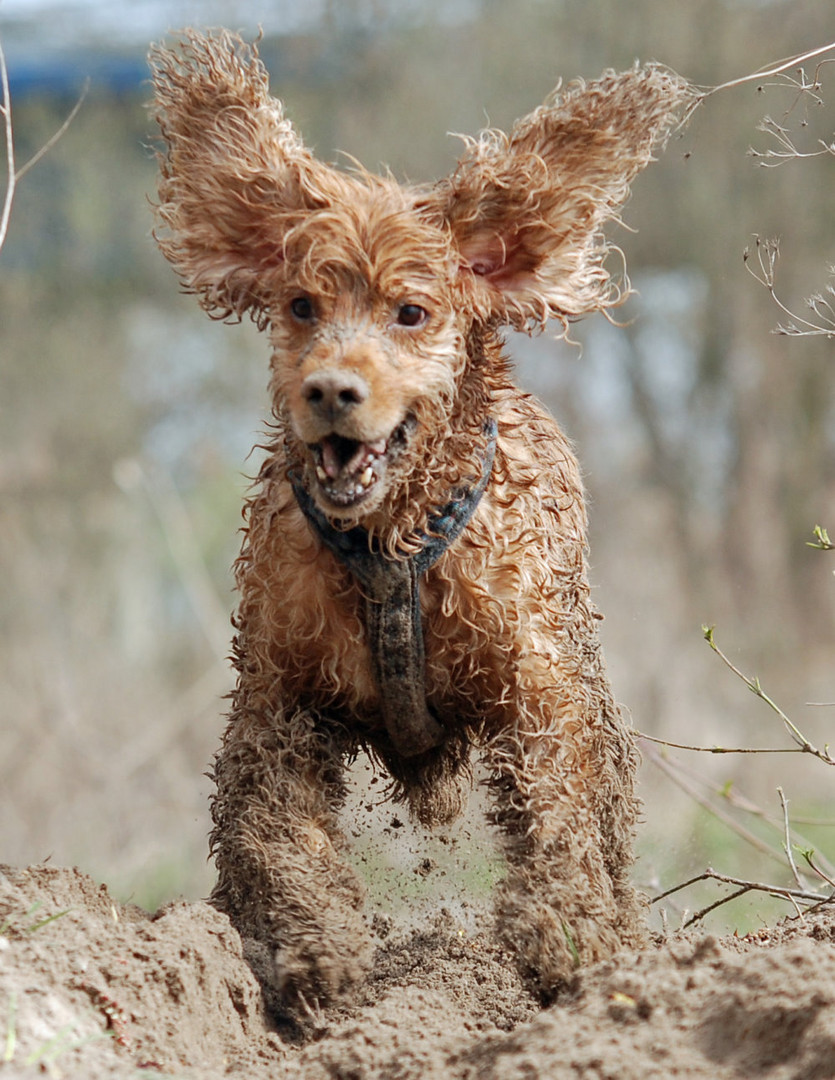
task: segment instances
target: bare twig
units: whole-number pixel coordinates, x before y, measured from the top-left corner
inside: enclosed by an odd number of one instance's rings
[[[701,881],[713,880],[736,887],[736,891],[721,898],[695,913],[682,925],[685,928],[704,918],[708,913],[738,897],[752,891],[758,891],[794,903],[798,901],[818,906],[831,903],[835,898],[835,891],[827,895],[804,888],[785,888],[766,883],[746,880],[720,873],[709,867],[704,872],[684,882],[665,891],[652,899],[651,903],[656,903]]]
[[[7,69],[3,49],[0,43],[0,91],[2,95],[2,103],[0,109],[3,118],[4,136],[6,152],[7,182],[2,211],[0,215],[0,250],[5,242],[14,195],[16,178],[14,155],[13,133],[11,111],[11,101]]]
[[[706,87],[702,88],[683,116],[681,127],[685,124],[696,109],[706,100],[718,92],[735,88],[755,81],[761,87],[768,85],[767,80],[782,78],[781,86],[787,83],[797,86],[801,92],[814,94],[819,88],[818,74],[825,61],[817,65],[814,78],[811,83],[806,80],[802,65],[808,61],[835,51],[835,41],[810,51],[787,59],[748,75],[724,83],[714,87]],[[785,76],[792,68],[797,68],[800,81]]]
[[[822,866],[813,850],[800,848],[789,817],[788,802],[782,788],[777,787],[782,813],[783,853],[797,888],[787,888],[767,883],[747,880],[719,873],[710,867],[701,874],[658,894],[651,903],[656,903],[702,881],[713,880],[733,886],[734,890],[683,919],[682,928],[690,927],[718,908],[750,892],[762,892],[792,904],[799,916],[804,914],[802,904],[810,911],[835,901],[835,872],[828,865]],[[835,764],[827,745],[821,750],[814,746],[798,727],[763,689],[758,678],[745,675],[722,651],[715,642],[713,627],[702,627],[705,640],[728,668],[779,717],[795,746],[785,752],[810,753],[826,764]],[[644,748],[646,756],[695,801],[747,842],[770,857],[783,861],[770,846],[717,807],[691,783],[683,778],[683,768],[670,762],[651,745]],[[776,753],[776,749],[704,747],[673,743],[639,734],[649,744],[657,743],[682,749],[710,753]],[[798,849],[815,876],[832,891],[824,892],[812,889],[799,871],[794,853]],[[759,252],[760,267],[765,278],[773,283],[773,265],[776,258],[776,244],[773,248]],[[815,540],[808,545],[820,550],[831,550],[835,548],[823,526],[815,526]],[[733,803],[758,816],[770,825],[776,824],[762,810],[745,800],[744,804]],[[721,794],[730,801],[730,786]]]
[[[832,875],[825,872],[815,861],[815,852],[810,850],[805,850],[801,853],[808,864],[813,871],[817,875],[835,890],[835,880]]]
[[[790,736],[801,752],[808,753],[829,765],[835,765],[835,759],[830,754],[827,746],[822,750],[815,747],[775,702],[768,695],[763,689],[757,677],[750,678],[738,669],[721,650],[715,642],[713,628],[705,626],[702,629],[706,641],[727,667],[744,682],[754,694],[768,705],[780,719]]]
[[[671,748],[694,752],[708,753],[714,755],[737,754],[795,754],[805,752],[799,747],[784,747],[780,748],[768,747],[724,747],[716,745],[712,746],[702,746],[690,744],[684,744],[648,735],[643,732],[635,731],[637,738]]]
[[[776,86],[796,90],[795,100],[784,114],[784,120],[792,115],[801,99],[810,100],[816,106],[823,106],[821,72],[825,66],[835,62],[835,58],[829,57],[818,61],[811,79],[807,77],[804,63],[835,51],[835,41],[797,56],[779,62],[752,74],[698,92],[682,120],[683,127],[695,109],[715,93],[756,82],[760,91]],[[830,339],[835,338],[835,285],[829,284],[821,291],[808,296],[805,302],[814,317],[805,318],[792,312],[776,295],[774,270],[779,253],[777,240],[762,242],[756,238],[759,261],[759,272],[748,263],[750,253],[747,247],[743,256],[746,267],[755,279],[767,288],[774,302],[789,318],[789,322],[777,326],[773,332],[787,336],[822,336]],[[789,126],[766,115],[757,129],[774,138],[777,145],[765,151],[749,150],[760,166],[775,167],[790,161],[835,154],[835,140],[818,139],[813,150],[802,150]],[[830,267],[830,274],[835,275],[835,267]],[[807,126],[804,118],[800,126]]]
[[[778,149],[771,148],[763,152],[752,148],[749,152],[751,156],[757,159],[760,167],[776,167],[790,161],[822,156],[827,154],[835,155],[835,142],[818,139],[816,143],[818,149],[811,151],[804,151],[800,149],[790,128],[779,123],[769,116],[765,116],[757,129],[773,137],[777,143]],[[774,85],[784,89],[788,86],[796,91],[794,102],[783,114],[784,120],[791,116],[800,100],[807,98],[817,107],[824,106],[824,97],[818,92],[822,89],[821,69],[828,64],[835,62],[832,58],[821,62],[817,65],[812,81],[808,80],[803,69],[798,70],[798,79],[784,73]],[[808,119],[803,119],[800,123],[801,128],[808,126]],[[759,90],[764,90],[767,86],[760,86]]]
[[[814,746],[776,703],[766,694],[757,678],[749,678],[735,666],[716,644],[712,627],[702,626],[705,639],[713,650],[733,673],[745,683],[751,691],[768,705],[779,717],[796,745],[792,747],[779,748],[769,747],[741,747],[703,746],[679,743],[637,732],[637,737],[648,742],[693,752],[709,753],[714,755],[733,754],[772,754],[809,753],[828,765],[835,765],[835,759],[829,752],[828,745],[822,751]],[[808,545],[825,550],[831,550],[835,545],[831,544],[826,530],[818,526],[814,531],[819,541]]]
[[[759,166],[766,168],[775,168],[789,161],[813,158],[828,154],[835,155],[835,142],[831,143],[821,139],[816,142],[820,149],[812,151],[802,151],[796,144],[793,134],[789,128],[777,123],[772,117],[766,115],[758,126],[758,130],[773,137],[777,142],[779,149],[770,148],[765,151],[749,150],[750,156],[756,159]]]
[[[750,881],[721,873],[708,866],[702,873],[666,890],[651,900],[653,904],[701,881],[714,880],[739,887],[745,891],[760,891],[785,898],[790,896],[800,900],[818,903],[822,900],[831,903],[835,896],[825,897],[814,891],[802,888],[794,889],[781,887],[766,883]]]
[[[755,248],[759,268],[752,266],[750,261],[751,251],[749,247],[745,248],[743,254],[744,265],[753,278],[767,289],[773,301],[791,319],[787,324],[778,324],[773,333],[786,336],[824,336],[828,338],[835,338],[835,308],[832,301],[821,293],[817,293],[807,298],[806,303],[818,321],[813,321],[798,315],[787,307],[777,295],[775,286],[776,276],[776,267],[779,257],[779,241],[775,239],[762,240],[759,236],[755,236]],[[835,300],[835,286],[829,283],[824,291]],[[835,267],[830,267],[830,274],[835,274]]]
[[[78,100],[73,108],[59,128],[41,148],[22,166],[17,168],[15,162],[11,99],[5,55],[0,43],[0,115],[3,121],[7,179],[6,187],[0,219],[0,250],[4,245],[7,235],[17,184],[26,173],[43,158],[46,153],[59,141],[80,110],[89,88],[89,78],[85,82]]]
[[[723,823],[727,828],[761,853],[778,862],[783,862],[778,853],[766,842],[739,823],[728,813],[715,805],[682,775],[683,770],[671,762],[666,760],[657,752],[650,748],[645,748],[644,753],[666,776],[700,806]]]
[[[682,929],[685,929],[704,918],[712,911],[744,895],[753,890],[754,886],[747,884],[729,894],[721,897],[712,903],[695,912],[690,918],[686,918],[682,923]]]
[[[778,786],[777,790],[780,800],[783,813],[784,829],[784,837],[783,848],[796,884],[800,888],[806,888],[806,882],[802,880],[795,862],[792,850],[792,844],[791,831],[788,810],[788,802],[782,788]]]
[[[70,112],[61,125],[42,147],[17,170],[16,181],[20,180],[31,168],[35,166],[62,137],[79,112],[89,91],[90,81],[88,77],[84,83],[78,99]]]
[[[761,84],[766,80],[782,75],[794,68],[798,68],[802,72],[802,65],[810,60],[831,52],[835,52],[835,41],[805,53],[794,56],[778,62],[774,65],[740,78],[730,81],[708,90],[707,95],[753,82]],[[803,89],[816,90],[819,86],[817,75],[821,67],[820,63],[816,69],[816,79]]]
[[[730,782],[717,788],[714,780],[690,769],[680,762],[645,746],[643,750],[645,758],[658,767],[674,784],[747,843],[778,863],[783,864],[783,857],[778,849],[746,828],[711,799],[719,799],[730,807],[761,821],[772,830],[785,834],[784,818],[779,819],[735,789]],[[793,825],[813,825],[820,826],[835,825],[835,821],[794,817]],[[791,841],[796,849],[810,846],[809,841],[794,829],[791,835]],[[824,859],[827,872],[835,874],[835,869]]]

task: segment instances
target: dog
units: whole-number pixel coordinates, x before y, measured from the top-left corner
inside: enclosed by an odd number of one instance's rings
[[[605,224],[616,217],[634,178],[668,136],[688,92],[685,81],[653,64],[560,89],[506,134],[492,129],[466,141],[456,170],[435,185],[405,186],[353,164],[343,171],[315,159],[273,97],[257,49],[228,32],[187,32],[150,53],[162,146],[155,237],[186,288],[214,319],[250,317],[269,334],[273,420],[259,477],[246,504],[233,654],[237,677],[229,722],[213,767],[211,849],[219,875],[211,900],[268,953],[271,992],[287,1014],[340,999],[368,971],[373,949],[362,911],[363,886],[347,863],[337,815],[345,796],[343,764],[361,748],[391,777],[390,794],[427,827],[454,820],[466,798],[473,749],[482,755],[508,872],[496,895],[497,925],[530,983],[547,999],[568,982],[575,968],[645,941],[645,901],[630,881],[637,814],[635,743],[607,682],[587,580],[585,507],[580,474],[569,441],[540,404],[513,384],[500,335],[504,327],[530,332],[619,304],[625,288],[606,268]]]

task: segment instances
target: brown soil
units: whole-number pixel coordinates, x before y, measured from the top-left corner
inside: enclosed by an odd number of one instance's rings
[[[244,960],[240,939],[224,917],[204,903],[173,903],[153,915],[117,902],[79,870],[37,867],[21,870],[0,867],[0,1071],[12,1076],[149,1078],[164,1075],[210,1080],[232,1075],[293,1080],[407,1080],[411,1078],[501,1080],[702,1077],[711,1079],[766,1076],[771,1080],[812,1080],[835,1076],[835,915],[823,912],[745,937],[674,936],[639,954],[628,953],[578,974],[575,985],[550,1007],[542,1009],[523,988],[509,959],[486,931],[464,928],[443,914],[423,929],[396,933],[379,919],[382,937],[372,977],[349,1008],[310,1016],[304,1031],[271,1028],[264,1022],[258,985]]]

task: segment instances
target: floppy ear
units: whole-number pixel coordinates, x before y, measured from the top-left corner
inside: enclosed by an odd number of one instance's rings
[[[282,238],[297,215],[326,201],[319,184],[329,168],[315,161],[283,114],[282,104],[268,94],[268,75],[254,48],[226,31],[207,36],[187,30],[173,47],[155,46],[150,54],[155,96],[152,108],[166,146],[160,154],[156,238],[162,251],[179,274],[187,290],[198,295],[203,307],[216,318],[250,312],[257,323],[265,320],[267,299],[265,279],[283,261]]]
[[[509,136],[492,130],[470,141],[456,171],[431,194],[426,208],[440,213],[453,233],[474,305],[482,316],[525,329],[555,316],[566,325],[569,317],[613,306],[622,298],[622,291],[603,265],[608,246],[601,229],[609,219],[616,218],[635,175],[651,161],[653,148],[665,140],[683,103],[695,96],[688,84],[672,73],[652,65],[618,74],[608,71],[598,81],[573,83],[562,95],[558,89],[544,105],[516,123]]]

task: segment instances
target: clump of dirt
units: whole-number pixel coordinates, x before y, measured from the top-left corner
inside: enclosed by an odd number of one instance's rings
[[[174,903],[151,915],[134,906],[116,904],[107,891],[78,870],[37,867],[19,871],[0,867],[0,1030],[7,1030],[5,1057],[14,1064],[45,1069],[59,1075],[109,1076],[134,1075],[137,1067],[169,1072],[192,1066],[221,1070],[227,1061],[282,1049],[264,1027],[259,987],[242,958],[241,940],[226,919],[207,904]]]
[[[835,1059],[835,915],[825,911],[744,937],[672,936],[639,953],[627,953],[579,972],[572,987],[546,1009],[522,985],[510,958],[485,928],[461,925],[444,913],[422,928],[399,933],[378,919],[380,942],[373,974],[349,1007],[310,1015],[301,1029],[276,1029],[264,1016],[259,986],[244,958],[241,941],[225,917],[204,903],[173,903],[153,915],[114,901],[105,889],[77,870],[34,867],[23,870],[0,867],[0,1065],[15,1077],[144,1078],[167,1075],[202,1080],[238,1075],[260,1080],[280,1075],[291,1080],[528,1080],[532,1077],[649,1080],[676,1075],[717,1080],[768,1074],[769,1080],[813,1080],[832,1076]]]

